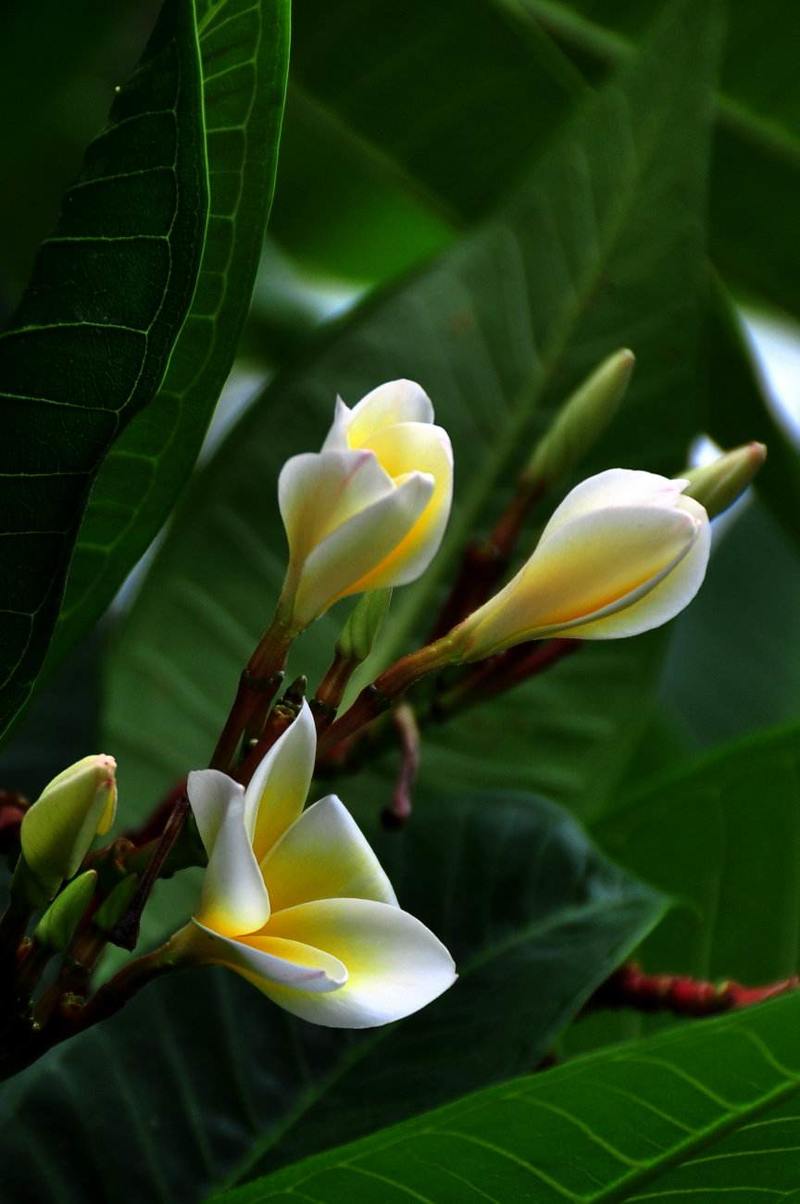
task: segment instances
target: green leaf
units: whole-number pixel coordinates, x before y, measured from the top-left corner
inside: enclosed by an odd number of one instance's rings
[[[90,1194],[117,1201],[160,1199],[198,1200],[230,1174],[254,1172],[395,1120],[536,1064],[581,1004],[664,912],[664,899],[598,856],[574,821],[543,800],[485,794],[461,799],[428,798],[405,833],[375,833],[375,807],[366,830],[405,907],[429,924],[453,952],[460,972],[456,985],[435,1003],[401,1024],[359,1033],[322,1029],[292,1019],[231,973],[212,969],[195,970],[155,983],[111,1021],[62,1046],[0,1089],[0,1153],[4,1168],[4,1200],[76,1203]],[[18,1156],[24,1148],[37,1150],[36,1160]]]
[[[800,84],[790,40],[784,34],[793,18],[793,7],[784,0],[767,0],[763,5],[730,4],[727,11],[728,27],[717,111],[710,193],[710,239],[712,260],[730,282],[794,314],[800,313],[800,270],[793,207],[800,185]],[[549,32],[586,74],[596,76],[625,57],[661,6],[658,0],[606,0],[601,7],[587,0],[501,0],[507,10]]]
[[[800,962],[800,935],[797,922],[800,905],[800,818],[797,803],[800,774],[800,729],[795,725],[738,742],[713,752],[689,768],[663,775],[648,787],[641,788],[595,826],[594,833],[607,852],[680,903],[636,954],[647,971],[686,974],[713,980],[735,979],[749,985],[768,984],[796,973]],[[639,1033],[665,1023],[664,1016],[652,1018],[629,1012],[621,1016],[596,1016],[577,1027],[569,1048],[580,1048]]]
[[[706,31],[703,6],[687,5],[625,78],[600,94],[497,216],[427,271],[363,309],[329,335],[299,369],[283,374],[246,416],[210,465],[198,476],[120,635],[110,668],[106,740],[122,763],[128,791],[143,809],[189,768],[207,761],[240,671],[267,620],[283,574],[285,541],[277,515],[274,481],[288,456],[321,445],[338,390],[351,402],[383,379],[404,376],[420,379],[453,439],[456,457],[456,502],[445,547],[419,584],[396,593],[378,660],[404,651],[429,623],[465,541],[487,524],[507,498],[518,467],[526,458],[545,414],[610,350],[629,340],[639,353],[639,369],[609,445],[614,461],[670,470],[682,465],[703,404],[693,365],[700,314],[696,304],[704,273],[699,213],[703,200],[705,129],[716,33]],[[637,705],[654,651],[644,640],[625,649],[595,649],[564,679],[574,683],[553,720],[553,755],[571,768],[578,750],[610,744]],[[316,623],[299,644],[295,664],[314,679],[331,655],[339,621],[335,613]],[[606,717],[611,696],[621,707],[609,726]],[[562,772],[549,766],[542,780],[552,785]],[[509,771],[504,784],[520,785]]]
[[[208,160],[210,211],[196,291],[159,392],[145,412],[135,419],[112,448],[95,481],[71,566],[51,657],[57,660],[103,611],[126,575],[166,519],[192,468],[221,389],[231,367],[252,289],[273,192],[288,59],[289,37],[289,0],[197,0],[196,7],[204,114],[203,136]]]
[[[342,1202],[423,1200],[432,1204],[471,1200],[534,1201],[538,1204],[612,1201],[745,1199],[749,1202],[783,1199],[800,1185],[800,1161],[796,1158],[800,1064],[797,1040],[800,1000],[794,996],[754,1010],[600,1054],[547,1073],[523,1078],[479,1092],[454,1104],[295,1165],[215,1199],[231,1204],[250,1204],[299,1198],[329,1204]]]
[[[193,292],[206,214],[206,189],[201,125],[197,52],[189,0],[171,0],[166,6],[138,70],[116,99],[108,127],[90,146],[80,178],[65,196],[60,221],[39,252],[30,286],[9,329],[0,336],[0,388],[7,434],[0,457],[0,495],[3,517],[0,550],[0,731],[4,730],[28,696],[42,662],[59,605],[65,574],[90,484],[114,438],[137,411],[148,405],[160,381]]]

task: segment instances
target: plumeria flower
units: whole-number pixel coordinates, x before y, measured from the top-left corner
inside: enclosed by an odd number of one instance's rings
[[[352,817],[337,797],[331,794],[304,810],[316,754],[315,723],[306,702],[296,719],[265,756],[246,790],[221,771],[203,770],[189,774],[188,796],[208,858],[200,906],[181,944],[192,960],[219,963],[241,974],[281,1007],[313,1023],[338,1028],[366,1028],[401,1019],[428,1004],[452,984],[456,976],[453,960],[444,946],[422,923],[401,909],[388,878]]]
[[[351,409],[339,398],[333,424],[320,452],[297,455],[286,462],[279,477],[279,504],[288,539],[290,559],[282,600],[292,629],[301,630],[341,598],[366,591],[411,583],[425,571],[439,548],[451,509],[453,462],[451,443],[444,429],[433,424],[433,407],[426,393],[414,381],[398,380],[377,387]]]
[[[608,639],[632,636],[666,623],[690,603],[703,582],[710,552],[710,523],[704,506],[682,492],[690,482],[641,471],[613,468],[589,478],[574,488],[552,515],[532,556],[511,581],[449,634],[460,660],[479,660],[521,642],[544,637],[564,636],[582,639]]]

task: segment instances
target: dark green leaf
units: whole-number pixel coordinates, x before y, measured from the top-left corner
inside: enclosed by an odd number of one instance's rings
[[[711,980],[735,979],[749,985],[767,984],[796,973],[800,959],[800,936],[797,920],[800,909],[800,813],[797,806],[800,777],[800,729],[795,725],[736,743],[712,753],[693,767],[668,774],[630,797],[623,806],[596,825],[595,833],[605,850],[680,902],[637,954],[647,972],[686,973]],[[662,1017],[651,1020],[631,1012],[621,1016],[595,1016],[575,1032],[573,1048],[629,1036],[665,1022]]]
[[[4,1167],[4,1202],[73,1203],[91,1196],[123,1201],[178,1199],[191,1204],[230,1173],[254,1172],[329,1145],[537,1064],[559,1031],[596,987],[663,914],[664,899],[597,856],[574,821],[543,801],[488,794],[452,800],[428,796],[407,832],[388,834],[367,830],[406,908],[424,920],[451,947],[461,975],[453,988],[427,1009],[398,1025],[358,1034],[322,1029],[293,1020],[226,971],[197,970],[151,986],[117,1018],[63,1046],[0,1089],[0,1154]],[[36,1148],[35,1162],[19,1151]]]
[[[752,1202],[783,1199],[800,1186],[797,1107],[800,1094],[800,1057],[797,1040],[800,999],[793,997],[747,1012],[590,1057],[560,1069],[494,1087],[353,1144],[308,1159],[216,1199],[236,1204],[307,1199],[323,1204],[418,1200],[433,1204],[486,1200],[562,1204],[566,1201],[710,1201],[728,1197]]]
[[[99,615],[168,515],[191,470],[220,391],[230,369],[249,302],[273,191],[288,58],[289,0],[221,0],[199,0],[196,5],[204,112],[204,136],[208,160],[210,215],[195,294],[158,395],[115,444],[97,476],[75,550],[51,656],[56,660]]]
[[[0,385],[6,434],[0,459],[0,497],[4,523],[0,541],[0,731],[4,730],[29,694],[44,657],[61,596],[66,570],[90,485],[109,446],[130,418],[150,401],[160,381],[192,295],[206,215],[206,188],[201,130],[198,63],[190,0],[169,0],[139,69],[118,96],[107,128],[89,148],[81,176],[66,195],[58,225],[39,251],[31,283],[9,329],[0,338]]]

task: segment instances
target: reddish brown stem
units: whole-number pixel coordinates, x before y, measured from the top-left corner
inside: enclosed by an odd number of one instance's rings
[[[440,721],[461,710],[490,699],[544,672],[583,646],[579,640],[557,638],[551,640],[526,642],[477,664],[468,671],[461,680],[438,696],[432,706],[432,717]]]
[[[184,792],[175,804],[142,874],[135,892],[126,913],[115,926],[110,938],[112,943],[129,950],[134,949],[138,940],[142,913],[155,883],[159,876],[183,829],[189,814],[189,805],[188,798]]]
[[[634,962],[621,967],[594,993],[585,1010],[614,1009],[626,1008],[646,1012],[666,1011],[676,1015],[695,1018],[708,1016],[753,1005],[798,988],[800,977],[796,976],[762,986],[748,987],[732,981],[716,983],[681,975],[661,974],[647,974]]]
[[[421,744],[420,733],[414,710],[408,703],[402,703],[392,711],[393,726],[399,738],[401,751],[401,762],[393,793],[392,800],[382,813],[382,822],[386,828],[394,829],[402,827],[407,823],[412,811],[412,795],[419,769]]]
[[[360,662],[345,656],[337,649],[332,662],[322,680],[310,705],[315,719],[318,736],[327,730],[335,719],[347,686]]]

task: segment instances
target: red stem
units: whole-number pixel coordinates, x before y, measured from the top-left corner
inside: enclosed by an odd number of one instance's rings
[[[762,986],[748,987],[733,981],[715,983],[682,975],[660,974],[647,974],[635,963],[629,963],[619,968],[595,993],[584,1010],[615,1009],[627,1008],[644,1012],[669,1012],[679,1016],[699,1018],[754,1005],[797,988],[800,984],[800,977],[795,976]]]

